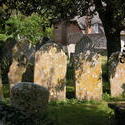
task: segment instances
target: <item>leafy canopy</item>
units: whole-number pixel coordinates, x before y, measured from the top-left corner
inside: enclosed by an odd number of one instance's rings
[[[20,38],[20,37],[29,39],[33,44],[35,44],[42,38],[40,37],[48,36],[46,37],[51,37],[52,35],[52,30],[49,26],[49,21],[48,19],[37,14],[34,13],[30,16],[25,16],[21,14],[16,15],[11,17],[10,18],[7,22],[6,20],[6,29],[5,27],[6,34],[11,35],[16,38]]]

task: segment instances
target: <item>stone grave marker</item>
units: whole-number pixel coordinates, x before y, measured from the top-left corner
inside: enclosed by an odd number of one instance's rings
[[[116,97],[122,95],[124,95],[125,93],[125,55],[123,53],[117,52],[115,53],[113,53],[109,59],[108,65],[109,73],[109,77],[111,92],[111,96]]]
[[[13,106],[19,109],[28,113],[37,113],[44,114],[44,113],[46,110],[48,105],[49,93],[47,89],[37,84],[29,82],[20,82],[22,83],[18,83],[13,86],[11,90],[10,99],[12,106]]]
[[[80,53],[88,51],[86,50],[90,50],[94,49],[94,47],[93,49],[94,45],[92,41],[88,36],[84,35],[80,40],[80,41],[76,43],[75,50],[75,54],[79,54]]]
[[[102,75],[101,62],[100,55],[94,52],[86,51],[86,52],[79,54],[75,56],[75,90],[76,98],[80,100],[100,100],[102,97],[102,80],[101,73]]]
[[[61,46],[56,44],[57,43],[48,43],[44,45],[36,52],[35,57],[35,65],[34,78],[34,82],[38,84],[43,86],[49,90],[50,95],[49,100],[64,100],[66,95],[66,90],[65,79],[67,67],[67,56],[65,52],[63,50]]]

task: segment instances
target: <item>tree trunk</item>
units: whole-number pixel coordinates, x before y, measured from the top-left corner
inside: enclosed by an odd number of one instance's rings
[[[107,40],[107,49],[108,53],[107,51],[108,55],[108,59],[110,57],[112,53],[116,52],[121,50],[121,42],[120,35],[120,31],[116,31],[118,30],[114,31],[110,30],[113,28],[108,29],[110,28],[106,29],[105,27],[105,33]]]
[[[108,59],[112,54],[113,53],[121,50],[121,41],[120,37],[121,27],[120,29],[119,24],[120,22],[115,20],[113,11],[111,7],[110,8],[110,4],[108,4],[104,10],[101,0],[95,0],[95,6],[96,4],[97,11],[99,14],[99,16],[102,22],[104,28],[105,34],[107,41],[107,47]]]

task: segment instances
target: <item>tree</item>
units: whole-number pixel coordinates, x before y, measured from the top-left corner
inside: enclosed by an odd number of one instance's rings
[[[104,27],[105,33],[107,40],[108,58],[113,52],[120,51],[121,46],[120,37],[120,32],[125,29],[125,1],[123,2],[122,0],[116,1],[118,0],[103,0],[103,3],[102,0],[93,0],[95,6],[95,10],[99,13],[99,16],[102,21]]]
[[[37,12],[43,15],[45,14],[46,16],[51,15],[52,18],[69,19],[70,19],[77,15],[83,16],[87,15],[89,16],[95,14],[95,12],[99,12],[99,16],[103,24],[107,40],[108,58],[113,52],[120,51],[121,46],[120,43],[120,32],[125,29],[125,1],[121,0],[53,0],[55,1],[51,0],[16,0],[4,0],[3,3],[11,9],[16,9],[20,11],[24,14],[29,15],[34,12]],[[93,9],[90,8],[93,7]]]
[[[109,58],[113,52],[120,51],[121,47],[120,36],[120,32],[125,29],[125,1],[121,0],[72,0],[74,1],[67,0],[67,1],[72,3],[71,5],[69,2],[69,8],[67,8],[67,6],[68,4],[66,4],[66,9],[65,6],[63,8],[64,3],[60,8],[64,13],[62,14],[65,15],[69,12],[75,11],[74,12],[72,16],[69,14],[69,17],[76,16],[76,15],[85,16],[83,15],[91,16],[95,14],[98,12],[100,18],[103,24],[104,29],[107,40],[107,44],[108,56]],[[58,12],[58,11],[59,10],[55,11]],[[58,1],[60,0],[56,0]],[[66,1],[64,2],[66,3]],[[56,3],[55,4],[56,6]],[[61,3],[60,4],[61,6]],[[70,11],[71,10],[73,11]]]

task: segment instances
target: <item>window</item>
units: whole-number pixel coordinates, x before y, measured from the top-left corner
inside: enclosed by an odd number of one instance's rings
[[[95,33],[99,33],[99,29],[98,24],[94,24],[94,31]]]

